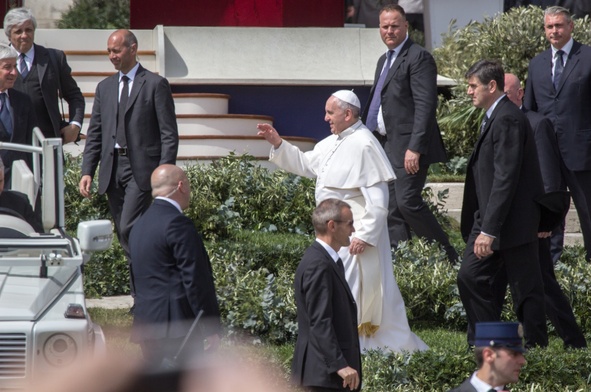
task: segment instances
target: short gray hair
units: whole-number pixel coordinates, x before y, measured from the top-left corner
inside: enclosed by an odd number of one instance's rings
[[[566,8],[559,6],[553,6],[546,8],[544,11],[544,17],[549,16],[553,16],[561,14],[565,16],[566,20],[568,23],[572,22],[572,18],[569,10]]]
[[[338,199],[330,198],[320,202],[313,212],[312,217],[312,222],[316,233],[321,235],[327,233],[327,224],[329,220],[337,221],[341,220],[342,210],[345,208],[351,208],[349,204]]]
[[[352,113],[354,118],[359,118],[360,112],[360,108],[342,100],[335,96],[334,96],[338,107],[344,110],[350,109]]]
[[[11,46],[1,43],[0,44],[0,61],[12,58],[16,60],[18,58],[18,54],[15,49]]]
[[[8,11],[4,19],[4,30],[7,37],[10,38],[11,31],[13,27],[24,23],[30,20],[33,24],[35,31],[37,27],[37,23],[35,18],[30,9],[23,7],[18,8],[14,8]]]

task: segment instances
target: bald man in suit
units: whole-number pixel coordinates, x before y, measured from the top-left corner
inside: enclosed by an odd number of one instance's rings
[[[121,246],[129,258],[128,238],[132,227],[137,218],[148,208],[151,202],[151,192],[150,177],[154,169],[161,164],[175,164],[178,148],[178,131],[173,100],[169,84],[167,80],[143,68],[137,60],[137,39],[133,33],[127,30],[117,30],[109,36],[107,48],[110,60],[119,72],[99,83],[96,90],[94,103],[83,156],[82,175],[79,185],[79,191],[85,197],[91,197],[91,186],[95,172],[100,163],[98,185],[98,194],[107,194],[110,212],[113,218]],[[130,287],[133,295],[133,279]]]

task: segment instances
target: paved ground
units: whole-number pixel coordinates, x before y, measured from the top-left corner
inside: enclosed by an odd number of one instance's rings
[[[128,296],[118,296],[106,297],[100,298],[86,299],[86,306],[89,308],[94,308],[119,309],[128,309],[132,307],[133,301],[131,296],[127,295]]]

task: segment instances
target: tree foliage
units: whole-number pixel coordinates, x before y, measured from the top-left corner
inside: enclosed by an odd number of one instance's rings
[[[57,25],[61,29],[114,29],[129,28],[130,12],[130,0],[75,0],[67,11],[63,14]]]

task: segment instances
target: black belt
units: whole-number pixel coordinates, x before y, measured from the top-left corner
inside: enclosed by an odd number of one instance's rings
[[[116,148],[115,150],[117,155],[122,156],[127,156],[128,154],[128,149],[126,148]]]

